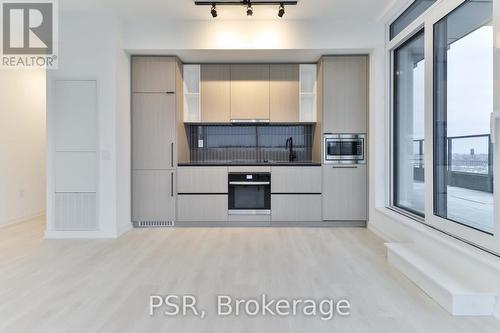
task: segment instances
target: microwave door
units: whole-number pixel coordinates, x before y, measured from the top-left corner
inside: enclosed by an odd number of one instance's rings
[[[328,140],[327,143],[327,154],[326,158],[330,160],[335,160],[335,157],[340,155],[341,149],[341,142],[337,140]]]
[[[357,140],[355,141],[345,141],[341,142],[340,149],[340,156],[347,156],[354,157],[358,155],[358,151],[357,146],[358,148],[358,144]]]

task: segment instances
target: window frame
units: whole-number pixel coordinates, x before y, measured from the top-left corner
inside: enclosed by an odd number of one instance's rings
[[[494,155],[493,170],[498,176],[494,178],[494,210],[495,230],[493,235],[485,233],[446,219],[434,215],[434,75],[434,25],[468,0],[439,0],[390,41],[390,24],[414,1],[412,1],[386,25],[386,65],[388,69],[386,83],[387,92],[386,97],[386,128],[387,132],[386,147],[387,156],[386,173],[386,208],[394,211],[440,232],[490,253],[500,256],[500,207],[500,172],[500,140],[496,134],[497,139],[494,145]],[[425,128],[424,143],[425,191],[425,217],[419,216],[394,205],[394,106],[394,51],[422,29],[424,30],[425,56],[425,87],[424,120]],[[500,41],[494,45],[494,110],[500,110]],[[500,12],[500,0],[493,0],[493,18],[494,40],[500,40]],[[500,130],[500,120],[495,123],[498,131]]]
[[[396,80],[396,68],[397,62],[395,58],[396,52],[402,47],[419,37],[420,33],[424,38],[424,44],[425,42],[425,29],[422,25],[422,28],[413,33],[409,36],[391,50],[391,105],[392,103],[391,112],[391,163],[391,189],[390,208],[397,211],[406,213],[414,219],[425,220],[425,205],[424,208],[424,212],[420,213],[412,209],[403,207],[396,204],[397,195],[396,192],[396,188],[398,184],[397,176],[398,172],[396,168],[396,162],[395,155],[396,151],[395,147],[396,141],[396,126],[393,125],[397,119],[396,112],[397,91]],[[425,64],[425,57],[424,62]]]
[[[392,35],[392,30],[393,24],[395,24],[397,20],[399,20],[405,13],[407,11],[413,7],[419,0],[410,0],[409,2],[388,25],[388,40],[392,40],[394,39],[400,34],[404,31],[404,29],[398,33],[393,36]],[[439,0],[435,0],[433,4],[432,4],[418,16],[415,20],[426,13],[429,9],[433,7]]]

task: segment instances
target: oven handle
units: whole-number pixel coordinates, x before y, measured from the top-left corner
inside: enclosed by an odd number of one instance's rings
[[[270,185],[270,182],[252,182],[236,181],[233,181],[229,182],[229,185],[242,185],[246,186],[257,185]]]

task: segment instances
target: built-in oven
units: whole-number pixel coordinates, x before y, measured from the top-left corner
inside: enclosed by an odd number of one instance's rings
[[[271,215],[271,173],[229,173],[228,178],[228,211],[230,215]]]
[[[366,162],[365,154],[366,136],[365,134],[324,134],[324,164],[365,164]]]

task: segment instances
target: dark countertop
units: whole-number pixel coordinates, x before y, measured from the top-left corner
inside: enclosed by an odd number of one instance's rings
[[[188,167],[197,166],[254,166],[292,166],[296,167],[305,166],[321,166],[321,163],[317,162],[239,162],[223,161],[218,162],[190,162],[178,163],[178,167],[183,167],[190,166]]]

